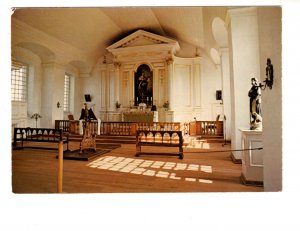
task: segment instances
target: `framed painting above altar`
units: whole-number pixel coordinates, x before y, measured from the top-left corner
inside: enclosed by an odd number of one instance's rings
[[[145,103],[148,107],[148,105],[152,105],[153,99],[153,74],[149,66],[145,64],[143,64],[138,67],[136,72],[135,73],[135,85],[134,83],[135,89],[135,106],[136,106],[140,103]]]

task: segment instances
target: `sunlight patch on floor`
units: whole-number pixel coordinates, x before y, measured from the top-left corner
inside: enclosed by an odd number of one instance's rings
[[[176,176],[176,172],[169,172],[172,171],[197,171],[209,173],[212,173],[212,166],[202,165],[196,164],[178,163],[172,162],[156,161],[140,159],[110,156],[106,156],[97,159],[87,165],[92,168],[98,168],[98,169],[114,171],[139,175],[159,177],[160,178],[167,178],[175,180],[184,180],[189,182],[210,183],[210,185],[214,181],[205,179],[200,179],[193,177],[187,177],[183,178]]]
[[[190,148],[195,148],[206,149],[210,149],[210,144],[205,140],[199,140],[195,138],[190,138],[189,142],[188,140],[188,145],[185,147]],[[187,139],[186,137],[185,140]]]
[[[204,172],[211,173],[212,173],[212,167],[211,166],[207,166],[201,165],[201,166],[200,170]]]
[[[211,184],[214,182],[211,180],[203,179],[199,179],[199,183],[207,183]]]

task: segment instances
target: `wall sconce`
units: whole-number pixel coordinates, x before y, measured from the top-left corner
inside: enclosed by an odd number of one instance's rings
[[[266,90],[264,89],[268,86],[271,90],[272,89],[274,76],[273,75],[273,66],[271,62],[271,60],[269,57],[267,60],[266,66],[267,64],[266,71],[266,79],[262,82],[264,82],[264,84],[260,83],[259,86],[262,90]]]
[[[57,108],[60,108],[61,106],[59,100],[57,103]]]

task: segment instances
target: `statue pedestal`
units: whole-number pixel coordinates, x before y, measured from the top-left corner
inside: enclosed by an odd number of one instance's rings
[[[84,149],[92,150],[96,151],[96,134],[94,134],[92,133],[93,129],[92,127],[92,123],[88,122],[85,122],[84,133],[82,141],[80,143],[80,153],[82,153]]]
[[[241,178],[244,184],[259,185],[263,185],[263,152],[260,148],[263,146],[262,141],[262,131],[256,130],[243,129],[239,129],[241,133],[241,149],[243,149],[242,154],[242,173]]]

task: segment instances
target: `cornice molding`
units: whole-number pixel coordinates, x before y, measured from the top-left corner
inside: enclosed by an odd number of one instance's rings
[[[137,30],[137,31],[129,35],[113,44],[106,48],[109,51],[119,48],[130,47],[130,44],[137,40],[144,39],[151,41],[154,44],[172,44],[176,46],[178,46],[177,48],[179,49],[179,46],[177,41],[173,39],[172,39],[162,36],[152,33],[142,30]]]
[[[228,28],[231,22],[231,18],[233,17],[246,16],[256,16],[257,14],[257,7],[233,7],[229,9],[228,9],[225,20],[225,24],[226,28]]]
[[[156,59],[163,59],[167,57],[176,53],[180,48],[178,42],[175,40],[158,35],[148,32],[141,30],[139,30],[113,44],[106,49],[113,54],[115,61],[119,62],[131,60],[137,60],[143,58],[143,59],[147,58],[151,59],[155,58]]]
[[[229,13],[230,17],[235,16],[246,16],[257,15],[257,7],[241,7],[237,8],[232,8],[228,10],[228,15]]]

